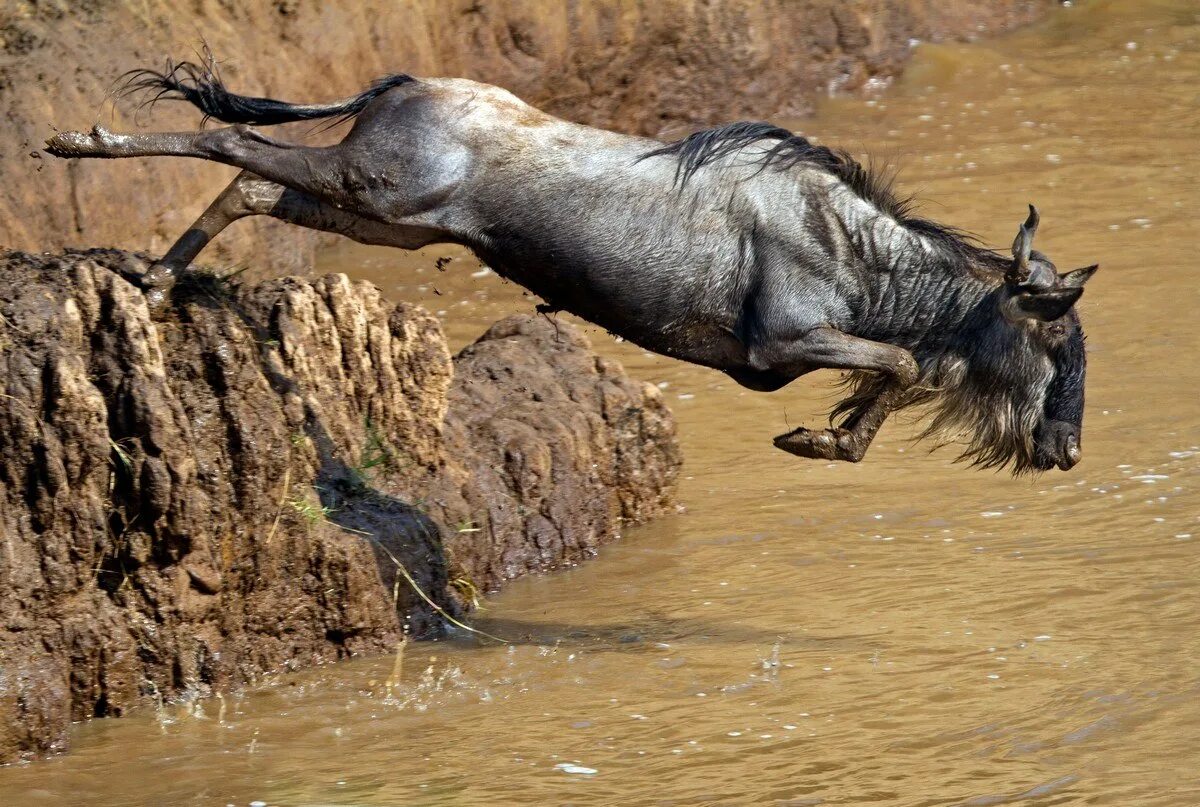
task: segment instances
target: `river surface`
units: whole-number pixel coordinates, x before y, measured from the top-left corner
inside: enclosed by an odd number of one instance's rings
[[[473,619],[511,645],[452,641],[408,646],[394,682],[395,658],[363,660],[289,676],[235,696],[78,726],[69,755],[0,771],[3,804],[188,804],[357,805],[562,804],[1197,805],[1200,797],[1200,347],[1196,214],[1200,201],[1200,5],[1192,0],[1130,0],[1059,9],[1035,27],[986,43],[921,47],[904,78],[875,97],[829,100],[814,118],[791,123],[807,135],[886,158],[901,167],[901,188],[919,192],[927,215],[978,233],[991,245],[1009,245],[1030,200],[1043,212],[1037,245],[1063,268],[1102,263],[1081,304],[1090,354],[1083,462],[1073,471],[1017,480],[956,465],[953,451],[911,444],[912,422],[888,423],[861,466],[801,460],[771,448],[770,437],[800,423],[818,425],[834,394],[820,377],[769,395],[744,391],[721,375],[650,355],[589,327],[594,345],[664,391],[676,411],[686,460],[677,514],[629,533],[579,568],[513,583]],[[324,255],[323,266],[371,279],[395,298],[418,301],[441,314],[456,349],[506,313],[530,310],[534,301],[452,249],[409,254],[350,246]]]

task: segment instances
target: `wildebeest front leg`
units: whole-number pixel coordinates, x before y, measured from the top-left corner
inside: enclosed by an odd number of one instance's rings
[[[919,374],[918,365],[909,351],[892,345],[854,337],[831,328],[824,327],[811,330],[798,340],[768,346],[755,351],[755,360],[768,363],[774,368],[799,374],[815,369],[865,370],[886,373],[892,379],[879,395],[853,413],[838,427],[819,430],[799,428],[775,438],[774,444],[779,448],[802,457],[855,462],[861,460],[883,422],[906,391],[915,383]]]

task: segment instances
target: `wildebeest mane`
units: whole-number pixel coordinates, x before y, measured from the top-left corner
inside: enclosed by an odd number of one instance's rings
[[[743,121],[700,131],[644,154],[641,159],[665,155],[677,157],[676,182],[681,188],[704,166],[736,153],[757,142],[767,140],[777,141],[772,147],[752,159],[764,170],[771,168],[784,171],[801,164],[812,166],[833,175],[848,189],[905,228],[933,242],[951,259],[979,269],[1005,270],[1010,260],[980,246],[976,237],[962,230],[913,215],[916,198],[898,194],[894,188],[895,173],[875,164],[864,165],[853,158],[847,151],[814,144],[804,137],[768,122]]]

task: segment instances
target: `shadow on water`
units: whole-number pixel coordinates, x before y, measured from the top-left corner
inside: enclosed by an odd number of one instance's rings
[[[499,617],[490,617],[476,620],[491,633],[505,637],[511,645],[555,645],[571,648],[616,650],[650,648],[685,641],[696,644],[769,646],[782,641],[790,647],[815,650],[844,646],[861,646],[884,634],[816,636],[796,636],[786,632],[763,630],[751,624],[705,620],[648,613],[640,619],[604,624],[586,624]]]

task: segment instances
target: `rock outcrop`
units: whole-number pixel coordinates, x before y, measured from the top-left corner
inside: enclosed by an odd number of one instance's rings
[[[127,277],[145,270],[144,259],[114,250],[35,256],[12,252],[0,256],[0,722],[0,762],[64,747],[69,721],[123,712],[135,703],[233,687],[265,673],[393,648],[402,635],[434,635],[475,594],[514,576],[577,561],[616,536],[621,527],[666,510],[680,462],[672,419],[655,387],[628,379],[618,365],[596,356],[576,329],[527,316],[503,320],[452,361],[436,319],[414,306],[389,304],[372,285],[332,274],[313,281],[282,278],[247,288],[203,273],[178,292],[173,310],[155,316]],[[437,606],[431,608],[402,577],[407,572]]]
[[[459,75],[497,83],[553,113],[580,122],[646,134],[682,134],[693,128],[736,119],[770,119],[807,114],[817,96],[894,76],[909,56],[911,41],[971,37],[1025,23],[1054,5],[1054,0],[659,0],[567,2],[563,0],[199,0],[183,4],[156,0],[55,3],[9,0],[0,11],[0,245],[31,251],[85,243],[163,252],[233,176],[231,169],[180,159],[127,160],[120,168],[97,161],[50,161],[30,157],[55,127],[80,129],[99,121],[118,129],[136,127],[131,102],[111,111],[102,104],[117,78],[130,68],[161,65],[164,57],[186,58],[206,38],[234,90],[298,101],[326,100],[356,93],[377,76],[399,71],[420,75]],[[208,260],[229,263],[251,261],[278,274],[306,268],[318,236],[259,220],[241,223],[217,242]],[[153,109],[153,129],[195,128],[200,118],[192,108],[161,103]],[[286,137],[313,139],[307,125],[281,133]]]

